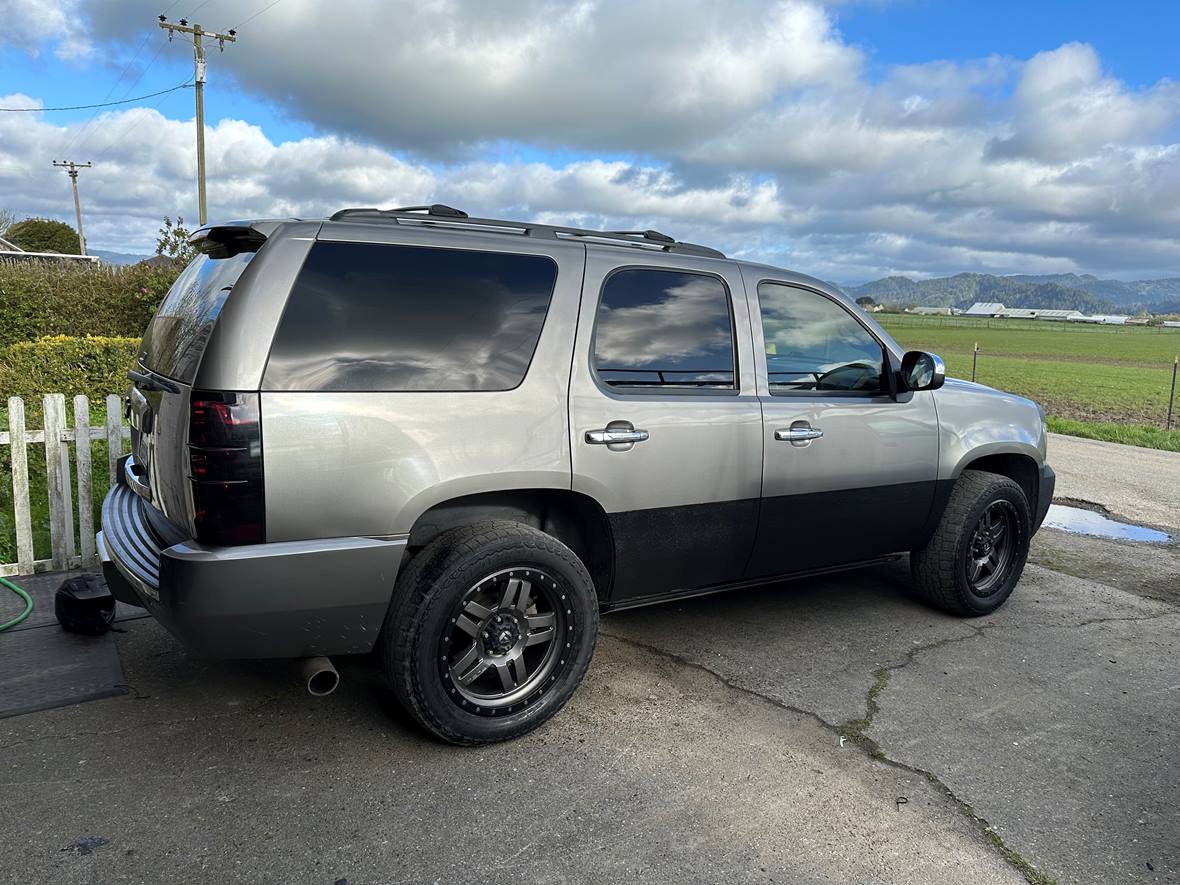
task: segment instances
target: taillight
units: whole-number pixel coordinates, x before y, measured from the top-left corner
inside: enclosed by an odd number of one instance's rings
[[[262,464],[262,447],[259,396],[255,393],[193,391],[190,402],[189,445],[190,477],[197,541],[215,545],[260,543],[265,540],[265,515]]]

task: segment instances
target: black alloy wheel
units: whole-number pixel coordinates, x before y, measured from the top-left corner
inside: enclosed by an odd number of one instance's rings
[[[599,597],[594,583],[580,558],[560,540],[532,526],[508,521],[483,521],[443,532],[413,554],[400,571],[380,639],[380,656],[396,697],[409,714],[428,731],[454,744],[473,745],[515,738],[534,730],[562,709],[583,679],[594,651],[599,616]]]
[[[969,617],[991,614],[1002,605],[1019,582],[1027,559],[1032,531],[1031,507],[1023,488],[1011,478],[986,471],[967,469],[956,479],[937,527],[925,545],[911,552],[910,561],[914,591],[928,602],[954,614]]]
[[[967,578],[973,594],[984,599],[992,594],[1002,585],[1013,560],[1017,534],[1017,513],[1012,503],[1004,499],[997,499],[990,503],[979,517],[965,551]]]
[[[440,640],[440,674],[454,702],[464,709],[484,715],[498,715],[528,704],[559,676],[567,661],[569,620],[568,595],[554,577],[537,568],[519,567],[499,570],[475,584],[462,597],[452,613],[449,627]]]

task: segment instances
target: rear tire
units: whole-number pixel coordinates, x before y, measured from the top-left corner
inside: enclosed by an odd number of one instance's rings
[[[915,591],[926,601],[953,614],[970,617],[990,614],[1004,603],[1020,579],[1027,558],[1031,534],[1030,510],[1026,496],[1019,485],[1007,477],[985,471],[965,470],[956,482],[937,529],[924,547],[911,553],[911,572]]]
[[[434,539],[413,558],[399,576],[380,639],[380,658],[397,698],[415,720],[434,735],[455,744],[474,745],[516,738],[542,725],[565,705],[583,678],[595,648],[599,614],[597,597],[586,567],[567,546],[537,529],[511,522],[484,522],[448,531]]]

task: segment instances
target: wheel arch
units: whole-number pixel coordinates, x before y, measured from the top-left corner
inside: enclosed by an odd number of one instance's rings
[[[456,497],[434,504],[417,517],[409,533],[408,550],[410,556],[444,531],[487,520],[499,520],[521,523],[545,532],[563,543],[575,553],[586,567],[593,582],[600,604],[607,601],[613,579],[614,547],[609,521],[603,508],[592,497],[566,489],[530,488],[480,492]]]
[[[1029,504],[1030,513],[1036,513],[1039,488],[1039,468],[1038,461],[1027,453],[1016,451],[1001,451],[976,457],[963,464],[956,477],[966,470],[985,471],[1005,476],[1018,484],[1024,492]]]
[[[987,471],[1008,477],[1017,483],[1025,493],[1031,514],[1038,514],[1040,451],[1034,446],[1008,442],[980,446],[964,454],[948,475],[941,478],[936,485],[935,498],[922,536],[927,539],[932,536],[943,516],[955,483],[965,470]]]

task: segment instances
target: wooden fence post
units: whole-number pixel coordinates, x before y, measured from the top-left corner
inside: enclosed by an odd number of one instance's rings
[[[20,574],[32,574],[34,560],[29,497],[29,483],[24,402],[20,397],[10,397],[8,402],[11,462],[18,570]]]
[[[66,517],[70,504],[65,497],[65,484],[63,479],[62,438],[65,427],[65,402],[63,394],[46,394],[43,399],[44,444],[46,460],[47,484],[50,524],[52,569],[63,570],[68,568],[67,522]]]
[[[118,459],[123,455],[122,400],[118,395],[111,394],[106,397],[106,433],[108,448],[108,464],[110,485],[114,486],[119,479],[116,475]]]
[[[89,419],[89,399],[83,395],[75,395],[73,402],[75,433],[75,453],[77,480],[78,521],[80,553],[83,567],[93,565],[96,553],[93,520],[93,505],[91,455],[91,443]]]

